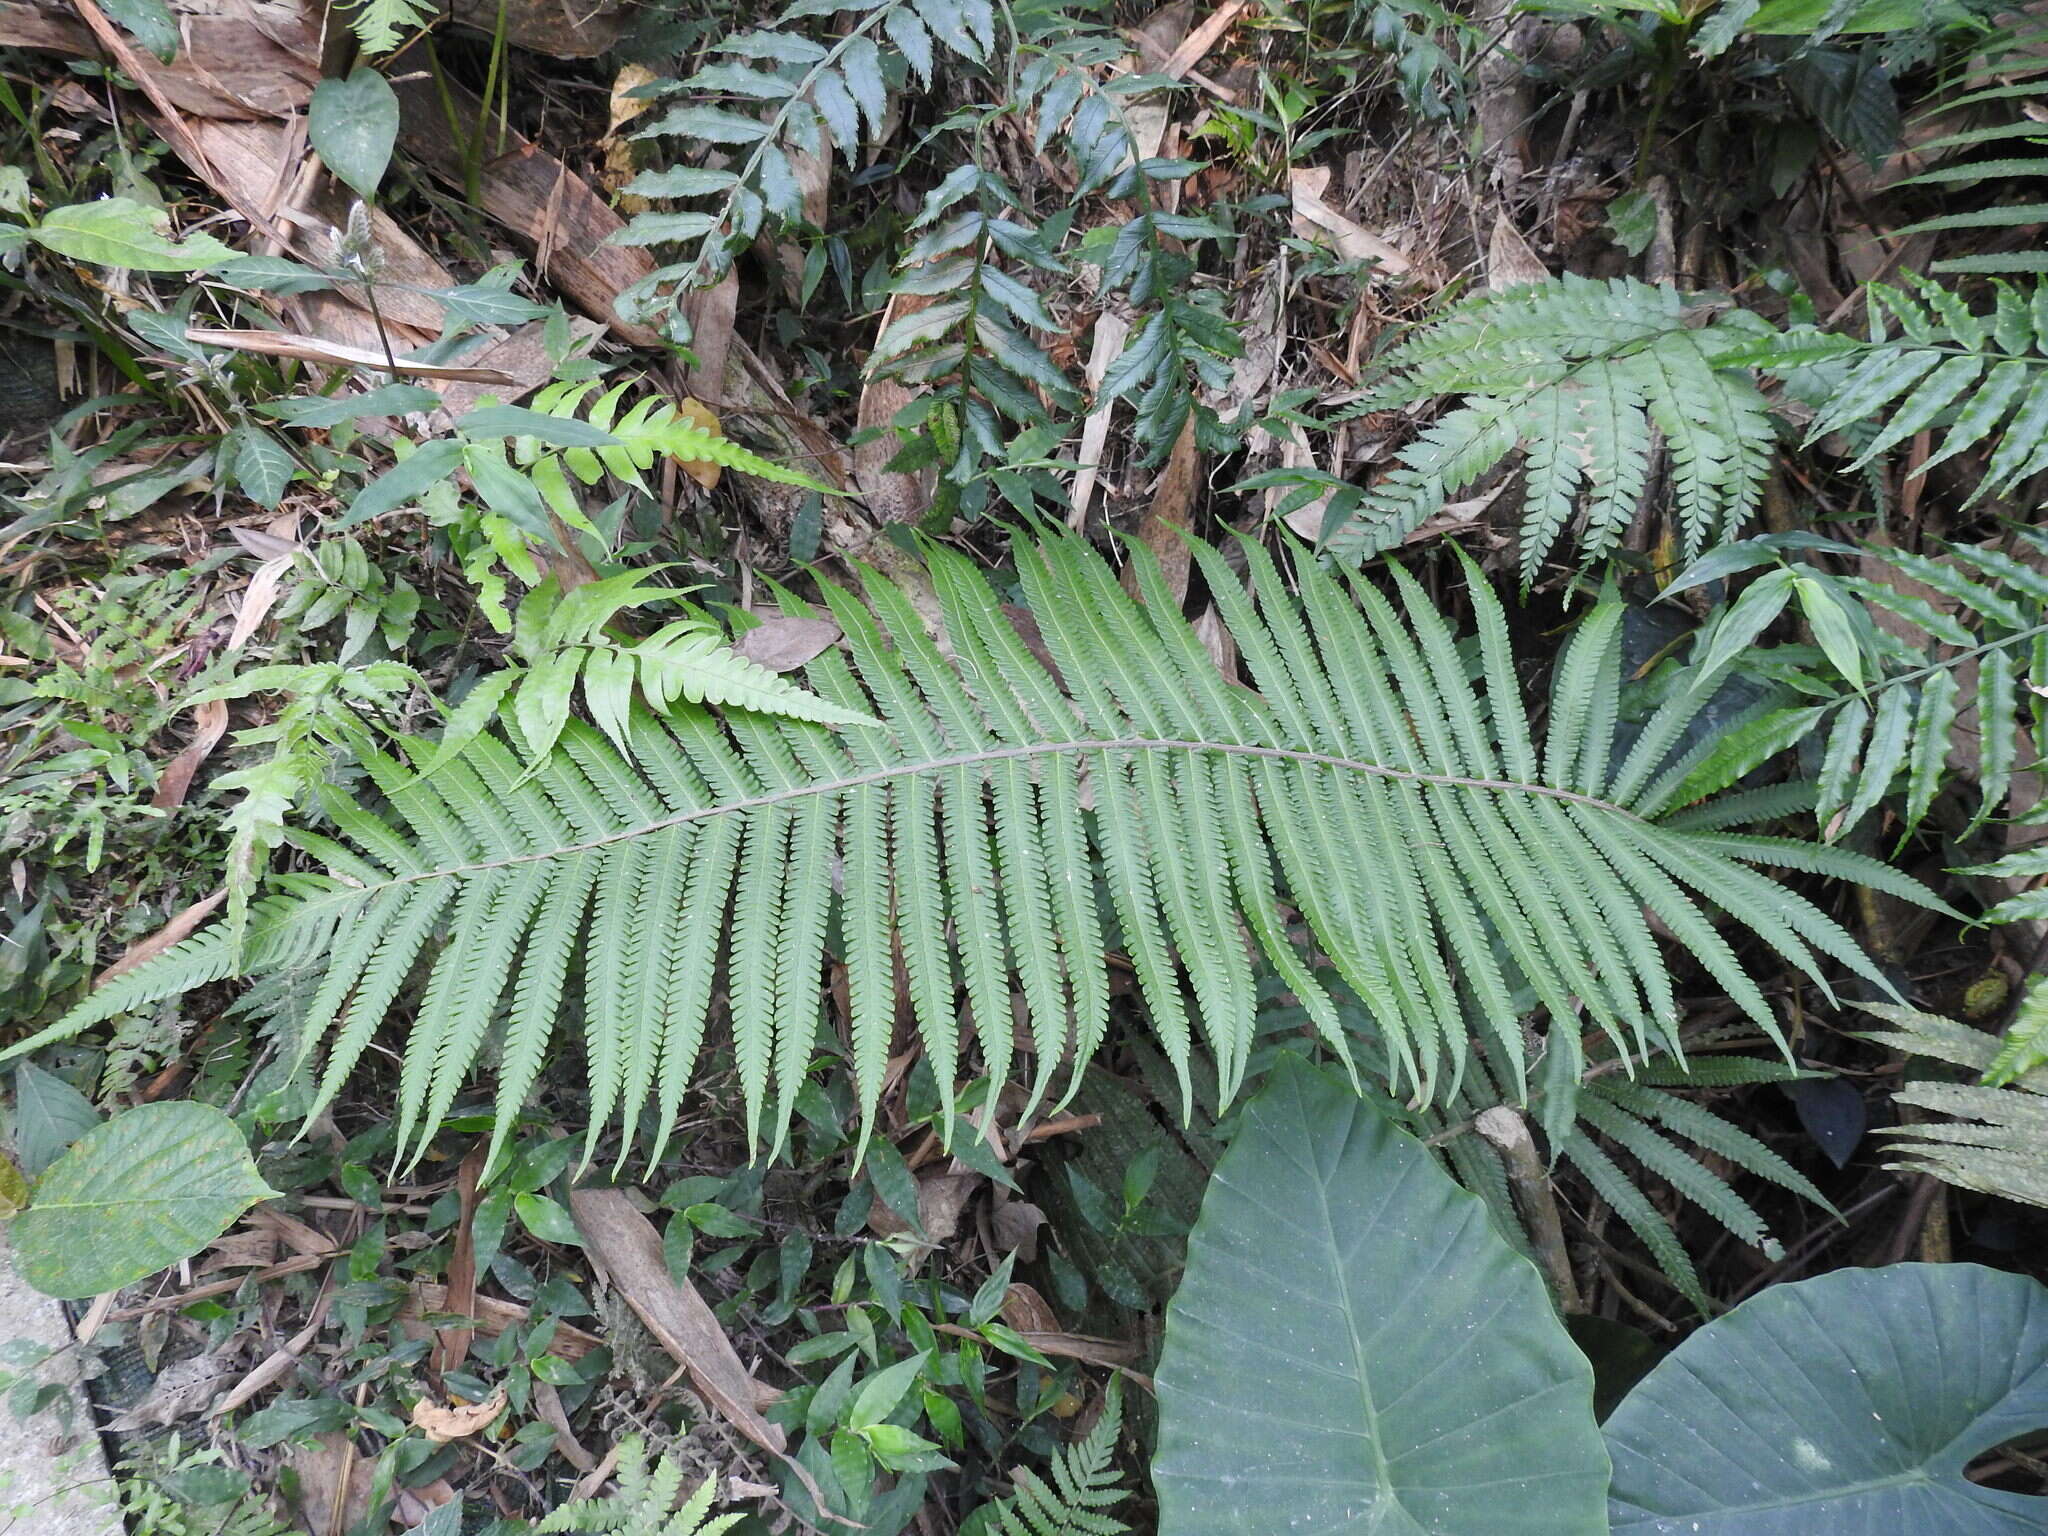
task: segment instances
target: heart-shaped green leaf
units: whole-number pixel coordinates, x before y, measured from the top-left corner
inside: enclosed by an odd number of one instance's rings
[[[1962,1475],[1973,1456],[2024,1432],[2048,1428],[2048,1290],[2030,1278],[1964,1263],[1846,1270],[1768,1289],[1694,1335],[1656,1366],[1619,1406],[1605,1428],[1614,1467],[1611,1515],[1616,1536],[2035,1536],[2048,1528],[2048,1501],[1973,1484]]]
[[[1242,1536],[1249,1532],[1423,1532],[1459,1536],[1594,1536],[1605,1531],[1606,1462],[1592,1410],[1592,1372],[1559,1323],[1538,1273],[1497,1234],[1480,1200],[1456,1185],[1418,1142],[1343,1085],[1294,1060],[1278,1067],[1216,1170],[1190,1243],[1185,1277],[1169,1310],[1158,1380],[1160,1439],[1153,1470],[1164,1536]]]
[[[219,1236],[250,1205],[277,1195],[261,1179],[240,1132],[221,1111],[195,1102],[170,1102],[132,1108],[86,1133],[36,1183],[32,1207],[13,1220],[10,1233],[22,1277],[44,1294],[69,1299],[90,1297],[125,1286],[195,1253]]]
[[[370,67],[358,67],[344,79],[325,79],[315,88],[309,108],[308,135],[313,148],[331,171],[362,198],[373,199],[389,163],[399,130],[400,110],[395,93],[382,75]]]

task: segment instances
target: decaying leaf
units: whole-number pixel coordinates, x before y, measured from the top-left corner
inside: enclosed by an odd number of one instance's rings
[[[431,1442],[443,1443],[476,1435],[489,1427],[506,1408],[508,1400],[506,1388],[502,1384],[479,1403],[442,1407],[423,1397],[413,1407],[411,1421]]]

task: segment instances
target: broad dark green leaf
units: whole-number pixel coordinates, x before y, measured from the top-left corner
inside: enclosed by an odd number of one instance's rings
[[[100,1115],[88,1099],[63,1079],[26,1061],[16,1066],[15,1077],[13,1143],[24,1172],[33,1177],[40,1175],[65,1149],[100,1122]]]
[[[219,1236],[248,1206],[277,1195],[261,1179],[240,1132],[220,1110],[192,1102],[165,1102],[132,1108],[88,1132],[38,1180],[30,1209],[15,1219],[10,1233],[23,1279],[45,1294],[68,1299],[90,1297],[125,1286],[195,1253]]]
[[[1594,1536],[1602,1531],[1607,1469],[1592,1412],[1593,1373],[1564,1332],[1536,1270],[1499,1237],[1479,1199],[1458,1187],[1420,1144],[1347,1088],[1293,1059],[1278,1067],[1216,1170],[1189,1245],[1187,1271],[1169,1311],[1158,1378],[1160,1439],[1153,1470],[1165,1536],[1242,1536],[1248,1532],[1425,1532],[1453,1536]]]
[[[1611,1515],[1616,1536],[2036,1536],[2048,1526],[2048,1502],[1972,1483],[1962,1475],[1973,1457],[2015,1435],[2048,1426],[2048,1289],[2026,1277],[1962,1263],[1847,1270],[1770,1288],[1689,1338],[1632,1390],[1605,1427],[1614,1466]]]

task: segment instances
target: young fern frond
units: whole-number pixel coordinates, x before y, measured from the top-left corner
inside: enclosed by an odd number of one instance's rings
[[[666,1453],[650,1468],[645,1458],[644,1442],[635,1434],[620,1443],[618,1489],[615,1494],[566,1504],[549,1513],[534,1529],[537,1536],[566,1536],[566,1532],[590,1536],[718,1536],[740,1522],[742,1515],[737,1513],[708,1518],[717,1487],[716,1479],[706,1479],[679,1509],[675,1504],[684,1473],[672,1455]]]
[[[1086,1436],[1061,1450],[1050,1462],[1050,1482],[1026,1467],[1015,1474],[1016,1493],[977,1512],[963,1528],[980,1536],[1117,1536],[1131,1528],[1106,1512],[1129,1496],[1112,1462],[1121,1425],[1121,1382],[1112,1381],[1101,1416]]]
[[[2019,1076],[2007,1077],[2004,1072],[2034,1054],[2023,1047],[2016,1063],[2012,1058],[2013,1035],[2004,1042],[1970,1026],[1903,1006],[1860,1003],[1860,1007],[1893,1027],[1867,1036],[1879,1044],[1968,1069],[1982,1077],[1975,1085],[1920,1079],[1908,1081],[1893,1094],[1897,1102],[1949,1118],[1891,1129],[1889,1151],[1905,1160],[1887,1167],[1926,1173],[1953,1185],[2048,1208],[2048,1067],[2038,1060]],[[2033,1040],[2041,1029],[2042,991],[2037,987],[2013,1028]]]
[[[429,777],[506,712],[516,721],[532,756],[545,756],[567,725],[579,689],[586,714],[624,753],[628,718],[637,698],[655,713],[666,713],[676,701],[711,704],[837,726],[873,723],[873,717],[817,697],[738,653],[707,617],[674,619],[645,637],[624,637],[612,631],[618,614],[651,603],[687,596],[687,590],[644,587],[666,567],[639,567],[563,591],[551,575],[521,600],[514,625],[513,650],[518,659],[481,679],[455,708],[422,774]]]
[[[628,404],[625,396],[636,380],[625,380],[591,399],[600,380],[552,383],[534,396],[532,411],[560,423],[586,422],[597,434],[586,443],[573,434],[560,437],[522,438],[515,445],[515,460],[528,469],[553,509],[577,526],[583,515],[568,486],[569,475],[585,486],[595,485],[608,472],[623,483],[646,490],[640,475],[661,457],[687,464],[710,463],[760,478],[829,495],[846,494],[807,475],[761,457],[687,414],[673,401],[651,392]],[[561,444],[559,455],[548,449]]]
[[[1522,987],[1555,1019],[1596,1028],[1628,1059],[1676,1048],[1677,1001],[1651,915],[1773,1039],[1773,1010],[1701,904],[1753,931],[1823,986],[1823,957],[1885,987],[1881,973],[1828,915],[1750,866],[1778,864],[1831,873],[1931,903],[1917,884],[1843,850],[1675,826],[1657,766],[1710,689],[1678,692],[1615,763],[1620,626],[1611,603],[1595,608],[1560,664],[1569,684],[1538,754],[1517,692],[1499,601],[1473,570],[1484,690],[1468,682],[1452,631],[1420,584],[1396,568],[1393,595],[1247,543],[1248,591],[1214,548],[1192,545],[1255,693],[1221,675],[1146,552],[1132,551],[1142,603],[1081,539],[1061,536],[1014,546],[1023,592],[1048,659],[1041,661],[968,560],[932,553],[939,640],[901,589],[870,575],[863,595],[825,590],[846,643],[807,669],[819,697],[882,722],[843,729],[678,704],[663,718],[636,707],[620,726],[627,750],[579,721],[535,755],[513,721],[477,736],[427,778],[365,752],[390,819],[337,803],[338,840],[297,836],[332,873],[298,877],[250,920],[254,970],[324,954],[327,974],[298,1046],[302,1061],[325,1052],[315,1110],[331,1102],[418,963],[429,972],[405,1045],[397,1108],[398,1145],[420,1154],[496,1029],[499,1142],[536,1081],[571,971],[581,970],[593,1141],[614,1111],[631,1126],[651,1101],[664,1137],[695,1070],[723,960],[737,1070],[752,1135],[770,1112],[777,1146],[821,1036],[826,938],[834,934],[849,974],[847,1034],[863,1123],[876,1109],[895,1022],[894,955],[943,1097],[954,1090],[963,1009],[990,1078],[1011,1075],[1015,978],[1033,1047],[1032,1099],[1048,1094],[1063,1058],[1082,1067],[1108,1034],[1111,927],[1186,1102],[1198,1033],[1227,1096],[1241,1080],[1254,1039],[1254,955],[1273,965],[1340,1057],[1348,1053],[1329,993],[1300,955],[1281,898],[1374,1022],[1396,1091],[1425,1103],[1453,1088],[1469,1062],[1468,999],[1512,1098],[1525,1096]],[[228,949],[210,932],[110,984],[17,1052],[230,972]]]
[[[1734,535],[1758,505],[1775,435],[1767,405],[1746,369],[1729,364],[1727,355],[1756,336],[1738,313],[1700,324],[1689,300],[1670,287],[1568,276],[1469,298],[1390,351],[1385,378],[1343,414],[1348,417],[1456,395],[1462,401],[1398,454],[1401,466],[1379,480],[1327,539],[1333,554],[1352,562],[1393,549],[1452,498],[1522,446],[1527,456],[1520,563],[1526,587],[1576,518],[1581,566],[1590,566],[1617,546],[1643,496],[1656,437],[1665,441],[1685,556]]]
[[[397,48],[404,33],[426,28],[436,18],[437,10],[428,0],[359,0],[348,9],[348,23],[359,39],[364,50],[371,55],[388,53]]]

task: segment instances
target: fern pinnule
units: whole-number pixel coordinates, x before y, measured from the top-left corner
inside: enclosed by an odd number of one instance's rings
[[[1382,589],[1246,544],[1247,583],[1213,547],[1192,545],[1252,687],[1219,672],[1143,550],[1132,550],[1141,603],[1079,538],[1017,542],[1016,568],[1047,657],[1034,656],[982,573],[957,554],[931,554],[940,634],[888,583],[825,594],[845,644],[809,664],[818,701],[878,722],[841,728],[678,703],[659,717],[637,702],[606,731],[572,718],[544,751],[513,717],[446,752],[414,742],[419,774],[370,749],[363,761],[388,810],[337,809],[337,839],[300,839],[334,874],[289,877],[252,922],[247,963],[258,972],[320,959],[327,971],[298,1047],[306,1063],[326,1054],[315,1102],[327,1105],[417,973],[424,975],[400,1066],[396,1120],[403,1156],[417,1158],[495,1038],[501,1140],[566,1021],[581,1033],[594,1120],[654,1118],[656,1157],[689,1087],[721,992],[750,1131],[777,1147],[825,1026],[827,943],[848,966],[854,1084],[864,1124],[874,1115],[894,1023],[898,953],[919,1038],[948,1107],[971,1038],[987,1074],[1008,1077],[1016,1038],[1031,1041],[1033,1096],[1063,1092],[1107,1036],[1111,927],[1165,1056],[1190,1096],[1198,1040],[1227,1094],[1243,1075],[1255,1039],[1254,958],[1278,969],[1341,1060],[1349,1051],[1327,989],[1297,947],[1305,937],[1369,1013],[1395,1090],[1422,1103],[1450,1094],[1474,1061],[1468,1001],[1513,1097],[1523,1098],[1523,988],[1556,1020],[1585,1020],[1631,1060],[1675,1044],[1678,1013],[1669,966],[1646,910],[1712,973],[1756,1026],[1775,1038],[1773,1011],[1700,900],[1823,981],[1822,956],[1882,986],[1882,976],[1825,913],[1750,867],[1775,864],[1868,881],[1868,861],[1840,850],[1689,826],[1612,771],[1621,681],[1617,608],[1604,599],[1581,624],[1542,749],[1528,730],[1498,602],[1480,596],[1480,682],[1469,682],[1456,636],[1419,584],[1401,573]],[[232,946],[209,931],[90,998],[21,1051],[236,969]]]

